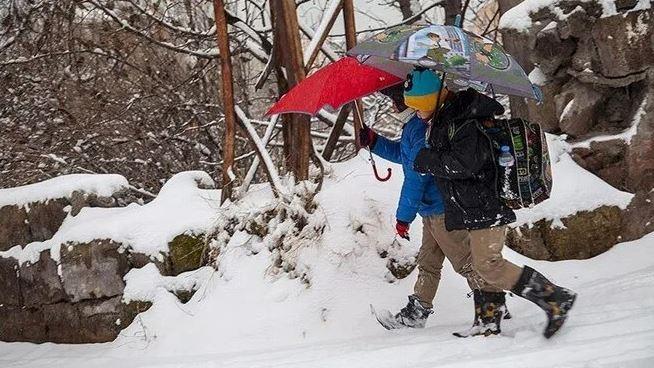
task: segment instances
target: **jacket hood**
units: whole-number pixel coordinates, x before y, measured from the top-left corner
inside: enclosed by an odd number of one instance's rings
[[[457,120],[484,119],[503,114],[505,110],[503,106],[495,100],[470,88],[466,90],[456,93],[452,99],[447,102],[440,115],[441,119],[448,120]]]

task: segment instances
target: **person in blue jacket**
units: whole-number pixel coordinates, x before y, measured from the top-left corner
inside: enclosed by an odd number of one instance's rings
[[[467,231],[446,231],[444,221],[444,205],[443,198],[432,175],[420,174],[414,170],[414,161],[419,151],[426,146],[425,137],[436,109],[439,96],[441,104],[447,97],[449,93],[446,88],[439,94],[442,84],[438,75],[434,71],[416,69],[409,75],[404,85],[382,91],[394,101],[396,110],[402,110],[407,107],[414,109],[415,113],[410,116],[405,124],[399,141],[393,141],[379,135],[365,125],[360,133],[359,140],[362,147],[369,147],[373,153],[389,161],[402,165],[404,177],[396,213],[396,231],[398,236],[409,240],[409,227],[418,214],[422,217],[423,225],[422,242],[418,257],[418,278],[414,287],[414,294],[408,297],[409,302],[399,313],[389,316],[388,320],[382,323],[387,328],[424,327],[428,316],[433,313],[433,302],[440,280],[444,257],[448,258],[455,271],[467,279],[469,285],[475,292],[502,293],[503,291],[490,286],[473,270],[470,251],[470,239]],[[473,334],[493,334],[499,332],[499,324],[485,326],[476,316]],[[502,302],[496,306],[499,311],[506,310]]]

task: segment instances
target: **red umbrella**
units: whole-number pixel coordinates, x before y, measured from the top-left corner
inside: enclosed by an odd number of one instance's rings
[[[271,115],[285,113],[302,113],[314,116],[321,108],[328,106],[333,109],[337,109],[345,104],[390,86],[403,82],[402,78],[377,68],[361,63],[352,57],[345,57],[320,69],[302,81],[283,96],[269,110],[265,115]]]

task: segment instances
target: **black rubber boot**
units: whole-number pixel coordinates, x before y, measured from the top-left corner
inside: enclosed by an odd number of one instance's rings
[[[505,317],[507,313],[505,302],[505,296],[504,292],[486,292],[479,290],[473,290],[474,295],[475,313],[473,325],[469,329],[452,333],[458,337],[483,336],[495,335],[501,333],[501,322]]]
[[[428,317],[434,311],[430,308],[425,308],[420,302],[417,296],[411,295],[407,297],[409,300],[407,306],[401,309],[400,312],[395,315],[395,320],[403,326],[414,328],[424,328]]]
[[[546,312],[548,320],[547,325],[543,333],[546,338],[550,338],[561,328],[565,321],[568,313],[575,301],[576,297],[576,293],[568,289],[555,285],[537,271],[525,265],[521,276],[512,290],[512,292],[536,304]]]

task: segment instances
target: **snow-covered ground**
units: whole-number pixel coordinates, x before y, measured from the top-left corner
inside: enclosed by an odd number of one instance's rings
[[[161,277],[154,266],[133,270],[127,275],[126,297],[154,300],[153,308],[140,315],[113,343],[89,345],[70,345],[15,343],[0,343],[0,367],[122,367],[376,367],[651,367],[654,356],[654,233],[634,242],[621,244],[590,260],[555,262],[532,261],[506,248],[504,255],[519,264],[528,264],[540,270],[556,282],[579,292],[578,301],[565,328],[550,341],[541,336],[545,316],[537,307],[517,297],[509,298],[508,306],[514,318],[504,322],[502,335],[485,338],[458,339],[450,333],[471,323],[473,309],[464,280],[446,266],[435,304],[436,312],[423,330],[386,331],[370,315],[369,304],[395,310],[404,305],[416,275],[389,284],[385,260],[378,257],[378,249],[386,247],[394,240],[393,224],[395,205],[402,178],[400,168],[395,165],[392,179],[385,183],[377,182],[362,155],[346,163],[336,165],[317,198],[320,213],[326,218],[326,230],[321,240],[297,252],[298,264],[309,270],[310,287],[283,274],[274,277],[270,271],[270,253],[259,240],[241,233],[234,237],[221,254],[219,271],[205,268],[172,278]],[[529,223],[541,216],[555,218],[569,214],[570,192],[584,187],[593,189],[575,193],[580,209],[591,209],[603,203],[622,205],[630,199],[629,195],[615,190],[571,162],[563,146],[553,143],[555,197],[542,205],[548,208],[525,217]],[[168,290],[173,285],[200,285],[192,300],[182,305]],[[250,202],[252,206],[260,205],[270,194],[265,186],[253,187]],[[409,255],[418,249],[421,227],[416,221],[411,228],[413,242],[405,251]],[[184,205],[183,197],[169,206],[161,206],[158,211],[180,211]],[[378,159],[381,171],[390,164]],[[573,178],[575,185],[558,178]]]

